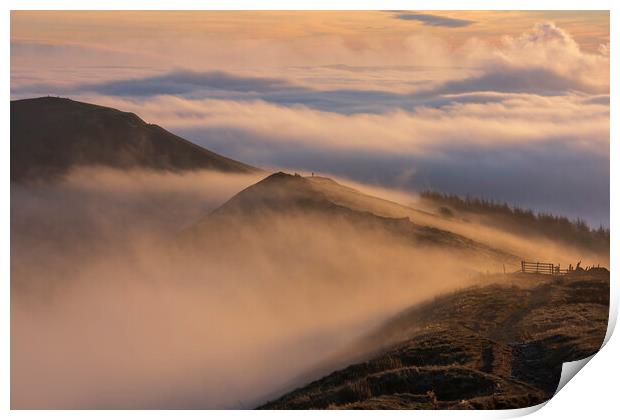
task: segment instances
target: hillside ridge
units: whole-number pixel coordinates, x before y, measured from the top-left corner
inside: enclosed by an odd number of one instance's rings
[[[207,169],[226,172],[245,173],[255,172],[259,169],[215,153],[172,133],[157,125],[147,123],[134,113],[121,111],[113,108],[56,97],[42,97],[11,101],[11,181],[18,182],[42,180],[54,180],[78,166],[105,166],[124,169],[137,168],[172,171],[181,171]]]

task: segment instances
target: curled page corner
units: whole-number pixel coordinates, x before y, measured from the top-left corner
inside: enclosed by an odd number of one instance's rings
[[[554,396],[584,367],[595,355],[594,354],[586,358],[574,361],[568,362],[563,363],[562,367],[561,376],[558,385],[554,394]]]
[[[561,376],[553,396],[554,396],[579,372],[594,356],[596,353],[584,359],[563,363],[562,367]],[[506,411],[506,417],[501,418],[514,418],[528,415],[537,411],[546,405],[553,397],[540,404],[528,407]]]

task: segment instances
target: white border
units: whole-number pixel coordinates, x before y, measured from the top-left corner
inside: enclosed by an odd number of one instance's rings
[[[10,195],[9,174],[10,53],[10,10],[199,10],[311,10],[384,10],[388,9],[429,10],[611,10],[611,115],[611,213],[610,228],[614,233],[618,212],[618,171],[613,163],[619,163],[617,125],[614,121],[619,121],[616,82],[619,69],[615,45],[618,35],[618,2],[593,0],[581,1],[504,0],[500,3],[481,0],[407,1],[329,0],[302,1],[264,0],[260,2],[247,0],[231,0],[216,2],[189,0],[164,1],[160,0],[95,0],[87,2],[72,0],[57,1],[33,0],[10,0],[3,2],[5,11],[2,17],[2,58],[6,81],[2,88],[6,98],[2,105],[3,150],[0,156],[4,202],[0,209],[3,223],[2,258],[2,281],[3,288],[0,321],[3,344],[1,351],[4,369],[0,368],[0,398],[3,415],[9,411],[10,369],[9,333],[10,323],[10,276],[9,199]],[[617,338],[611,338],[600,353],[596,355],[576,380],[570,381],[545,407],[533,416],[541,418],[608,418],[617,412],[617,394],[614,386],[618,373],[620,346]],[[100,411],[12,411],[10,416],[24,418],[40,417],[61,418],[106,418],[110,415],[126,417],[173,418],[201,418],[205,416],[232,419],[249,416],[260,418],[289,418],[290,412],[190,411],[116,411],[112,413]],[[372,412],[325,412],[303,411],[294,413],[296,417],[307,418],[338,416],[352,418],[386,416],[393,418],[414,415],[420,417],[445,418],[452,417],[501,418],[525,415],[532,409],[497,412],[416,412],[400,411],[376,413]],[[610,311],[610,333],[615,325],[618,309],[618,275],[612,262],[612,299]],[[612,233],[611,261],[620,261],[618,242]]]
[[[94,0],[87,2],[76,0],[57,0],[53,2],[44,0],[8,0],[7,10],[402,10],[584,10],[611,10],[615,2],[610,0],[593,0],[589,1],[569,0],[558,2],[539,0],[503,0],[499,2],[490,2],[486,0],[470,0],[466,1],[452,0],[421,1],[417,0],[406,1],[402,0],[320,0],[308,1],[264,0],[259,2],[255,0],[233,0],[221,1],[177,0],[173,1],[159,0],[110,0],[106,1]]]

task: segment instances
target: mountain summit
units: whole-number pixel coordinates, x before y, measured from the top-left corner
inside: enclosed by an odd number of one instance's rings
[[[246,173],[259,170],[248,165],[222,156],[203,148],[175,135],[156,125],[146,123],[135,114],[101,106],[55,97],[43,97],[11,101],[11,181],[23,181],[54,178],[67,172],[74,166],[87,165],[100,165],[121,168],[144,168],[175,171],[205,169],[232,172]]]
[[[451,250],[500,261],[518,261],[517,257],[509,253],[455,233],[424,224],[415,223],[408,217],[396,217],[379,214],[376,209],[378,203],[383,203],[383,207],[389,207],[392,203],[376,197],[372,197],[324,177],[306,177],[277,172],[240,192],[195,225],[194,234],[200,236],[200,232],[216,229],[224,229],[228,232],[266,227],[266,234],[270,234],[273,222],[294,218],[293,224],[312,225],[317,224],[326,229],[348,226],[355,231],[380,233],[413,246],[428,246]]]

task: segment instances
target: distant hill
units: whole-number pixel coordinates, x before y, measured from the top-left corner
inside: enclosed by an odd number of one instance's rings
[[[305,177],[278,172],[243,190],[210,214],[196,226],[192,235],[199,236],[202,228],[219,229],[228,225],[227,231],[239,231],[238,227],[232,230],[231,225],[245,224],[252,229],[260,229],[264,223],[268,223],[275,218],[286,218],[297,217],[299,223],[309,223],[321,219],[324,223],[321,228],[329,228],[325,225],[346,225],[361,232],[380,232],[404,243],[416,246],[432,246],[462,252],[496,261],[511,262],[518,262],[518,257],[461,235],[434,227],[412,222],[409,217],[388,217],[372,212],[373,208],[381,205],[390,206],[395,204],[376,197],[368,196],[325,177]]]
[[[335,371],[336,365],[329,369],[332,373],[267,403],[259,408],[274,409],[509,409],[536,405],[552,397],[558,385],[563,363],[588,357],[598,351],[606,334],[609,302],[609,270],[593,269],[556,279],[542,275],[522,275],[498,276],[496,284],[470,288],[439,297],[411,308],[394,317],[351,348],[347,354],[349,358],[364,348],[371,353],[357,357],[358,362]]]
[[[244,173],[258,171],[253,167],[222,156],[196,145],[153,124],[147,124],[135,114],[101,106],[55,97],[37,98],[11,101],[11,181],[49,180],[64,174],[75,165],[100,165],[118,168],[144,168],[174,171],[205,169]]]

